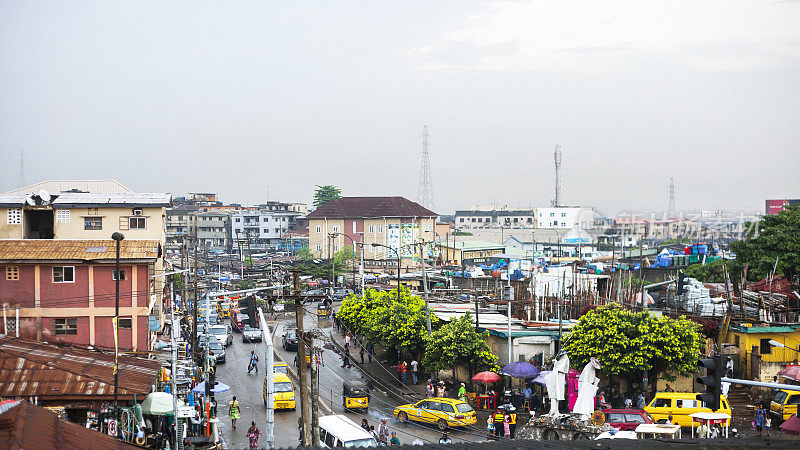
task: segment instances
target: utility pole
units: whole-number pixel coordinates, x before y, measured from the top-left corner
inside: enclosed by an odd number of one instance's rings
[[[193,309],[192,334],[191,338],[192,346],[192,359],[193,367],[196,367],[198,354],[197,343],[198,345],[197,336],[198,308],[197,281],[198,277],[197,258],[197,238],[193,239],[194,255],[194,268],[193,291]],[[193,372],[196,378],[196,368]]]
[[[306,346],[305,339],[305,334],[303,330],[303,313],[302,300],[300,294],[298,272],[293,270],[293,297],[295,301],[296,323],[298,338],[298,349],[297,353],[298,363],[298,370],[300,382],[302,431],[301,432],[301,446],[306,446],[310,445],[310,441],[309,400],[308,379],[306,375],[306,371],[305,350]]]
[[[119,328],[119,295],[120,267],[119,263],[120,257],[120,246],[121,242],[124,238],[123,234],[119,232],[112,233],[112,238],[116,243],[115,276],[115,316],[113,322],[115,346],[114,377],[114,393],[113,397],[114,401],[114,420],[119,422],[118,394],[118,358]],[[17,318],[17,330],[19,327]]]
[[[428,336],[431,336],[432,333],[431,328],[431,312],[429,306],[429,298],[428,289],[427,272],[425,267],[424,252],[424,246],[421,239],[420,246],[420,258],[422,266],[423,277],[424,293],[425,304],[427,313],[427,328]]]
[[[315,333],[311,332],[309,334],[311,342],[311,362],[310,369],[311,391],[311,432],[312,444],[315,448],[320,446],[319,412],[319,372],[317,369],[317,356],[316,347],[314,346],[315,338]]]

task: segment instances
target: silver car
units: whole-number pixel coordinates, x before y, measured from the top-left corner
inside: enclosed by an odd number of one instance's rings
[[[230,326],[226,325],[215,325],[210,328],[210,334],[213,335],[226,347],[232,344],[232,332]]]
[[[242,341],[251,343],[254,342],[262,342],[262,334],[260,328],[253,328],[248,325],[245,325],[242,331]]]

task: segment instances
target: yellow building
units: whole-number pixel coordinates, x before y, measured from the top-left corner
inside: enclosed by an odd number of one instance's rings
[[[800,351],[800,324],[795,324],[775,326],[759,326],[747,324],[731,325],[726,341],[739,349],[739,354],[732,357],[739,359],[735,367],[744,378],[765,381],[771,381],[775,375],[789,364],[798,364],[798,351]]]
[[[466,259],[473,264],[480,264],[485,262],[485,259],[494,255],[506,253],[506,245],[480,241],[457,241],[455,242],[436,242],[437,250],[439,255],[443,261],[448,261],[450,265],[454,265],[461,266]]]
[[[331,201],[306,216],[309,222],[309,249],[315,257],[326,259],[347,246],[354,246],[359,259],[363,253],[366,271],[395,271],[397,266],[398,252],[403,267],[410,267],[420,264],[413,257],[420,252],[414,249],[414,243],[434,241],[434,228],[437,214],[416,203],[401,197],[344,197]]]

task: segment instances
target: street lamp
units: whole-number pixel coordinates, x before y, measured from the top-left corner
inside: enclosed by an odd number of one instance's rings
[[[115,343],[114,385],[114,395],[113,399],[114,403],[114,417],[117,422],[119,418],[118,409],[118,351],[119,333],[118,335],[119,326],[118,322],[119,318],[119,297],[120,267],[119,263],[120,257],[120,244],[123,239],[124,241],[124,235],[119,232],[114,232],[111,237],[116,243],[115,276],[115,316],[114,321]]]
[[[335,236],[342,236],[348,238],[351,242],[352,247],[353,245],[353,250],[352,273],[352,281],[355,288],[355,252],[356,244],[353,238],[346,234],[335,232],[336,233],[331,233],[328,235],[332,237]]]

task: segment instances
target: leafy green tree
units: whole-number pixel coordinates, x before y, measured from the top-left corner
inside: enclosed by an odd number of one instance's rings
[[[363,296],[352,295],[345,299],[336,314],[348,328],[359,334],[363,334],[371,341],[391,349],[396,349],[419,356],[425,347],[425,343],[427,339],[427,311],[424,300],[417,296],[411,295],[407,289],[402,289],[398,300],[397,290],[383,291],[368,289]],[[438,319],[433,315],[431,319],[432,326],[437,325]]]
[[[702,282],[713,283],[720,283],[725,282],[725,278],[723,264],[723,260],[720,259],[707,264],[694,264],[684,269],[683,272],[688,276],[696,279]],[[727,262],[729,273],[732,281],[736,281],[731,271],[733,268],[733,264]]]
[[[255,287],[255,283],[251,280],[241,280],[236,282],[233,286],[234,286],[234,290],[242,290],[251,289]]]
[[[314,208],[318,208],[324,205],[330,201],[336,199],[341,198],[341,189],[333,185],[316,185],[317,189],[315,190],[313,204]]]
[[[301,274],[324,278],[330,278],[332,266],[330,260],[324,260],[316,258],[307,248],[304,248],[297,253],[295,263]],[[334,254],[333,267],[336,276],[351,272],[354,256],[352,246],[345,246]]]
[[[654,315],[647,311],[636,312],[625,309],[616,304],[610,304],[589,312],[580,318],[577,324],[567,336],[563,345],[574,368],[583,368],[593,356],[601,362],[603,373],[614,375],[637,375],[645,371],[672,381],[676,378],[669,372],[684,375],[696,372],[696,362],[703,347],[703,340],[699,330],[699,325],[683,317],[676,319]]]
[[[479,333],[475,331],[469,312],[459,318],[443,325],[433,333],[425,348],[425,356],[422,362],[428,370],[435,371],[453,368],[455,366],[464,366],[470,369],[470,377],[475,373],[485,370],[499,370],[496,364],[498,358],[492,352],[486,341],[489,332]]]
[[[758,226],[758,237],[751,236],[744,240],[732,243],[731,248],[737,255],[737,265],[748,264],[748,278],[752,280],[762,279],[772,272],[777,257],[778,260],[777,273],[782,274],[791,280],[796,282],[800,269],[800,205],[791,205],[776,215],[764,215]]]

